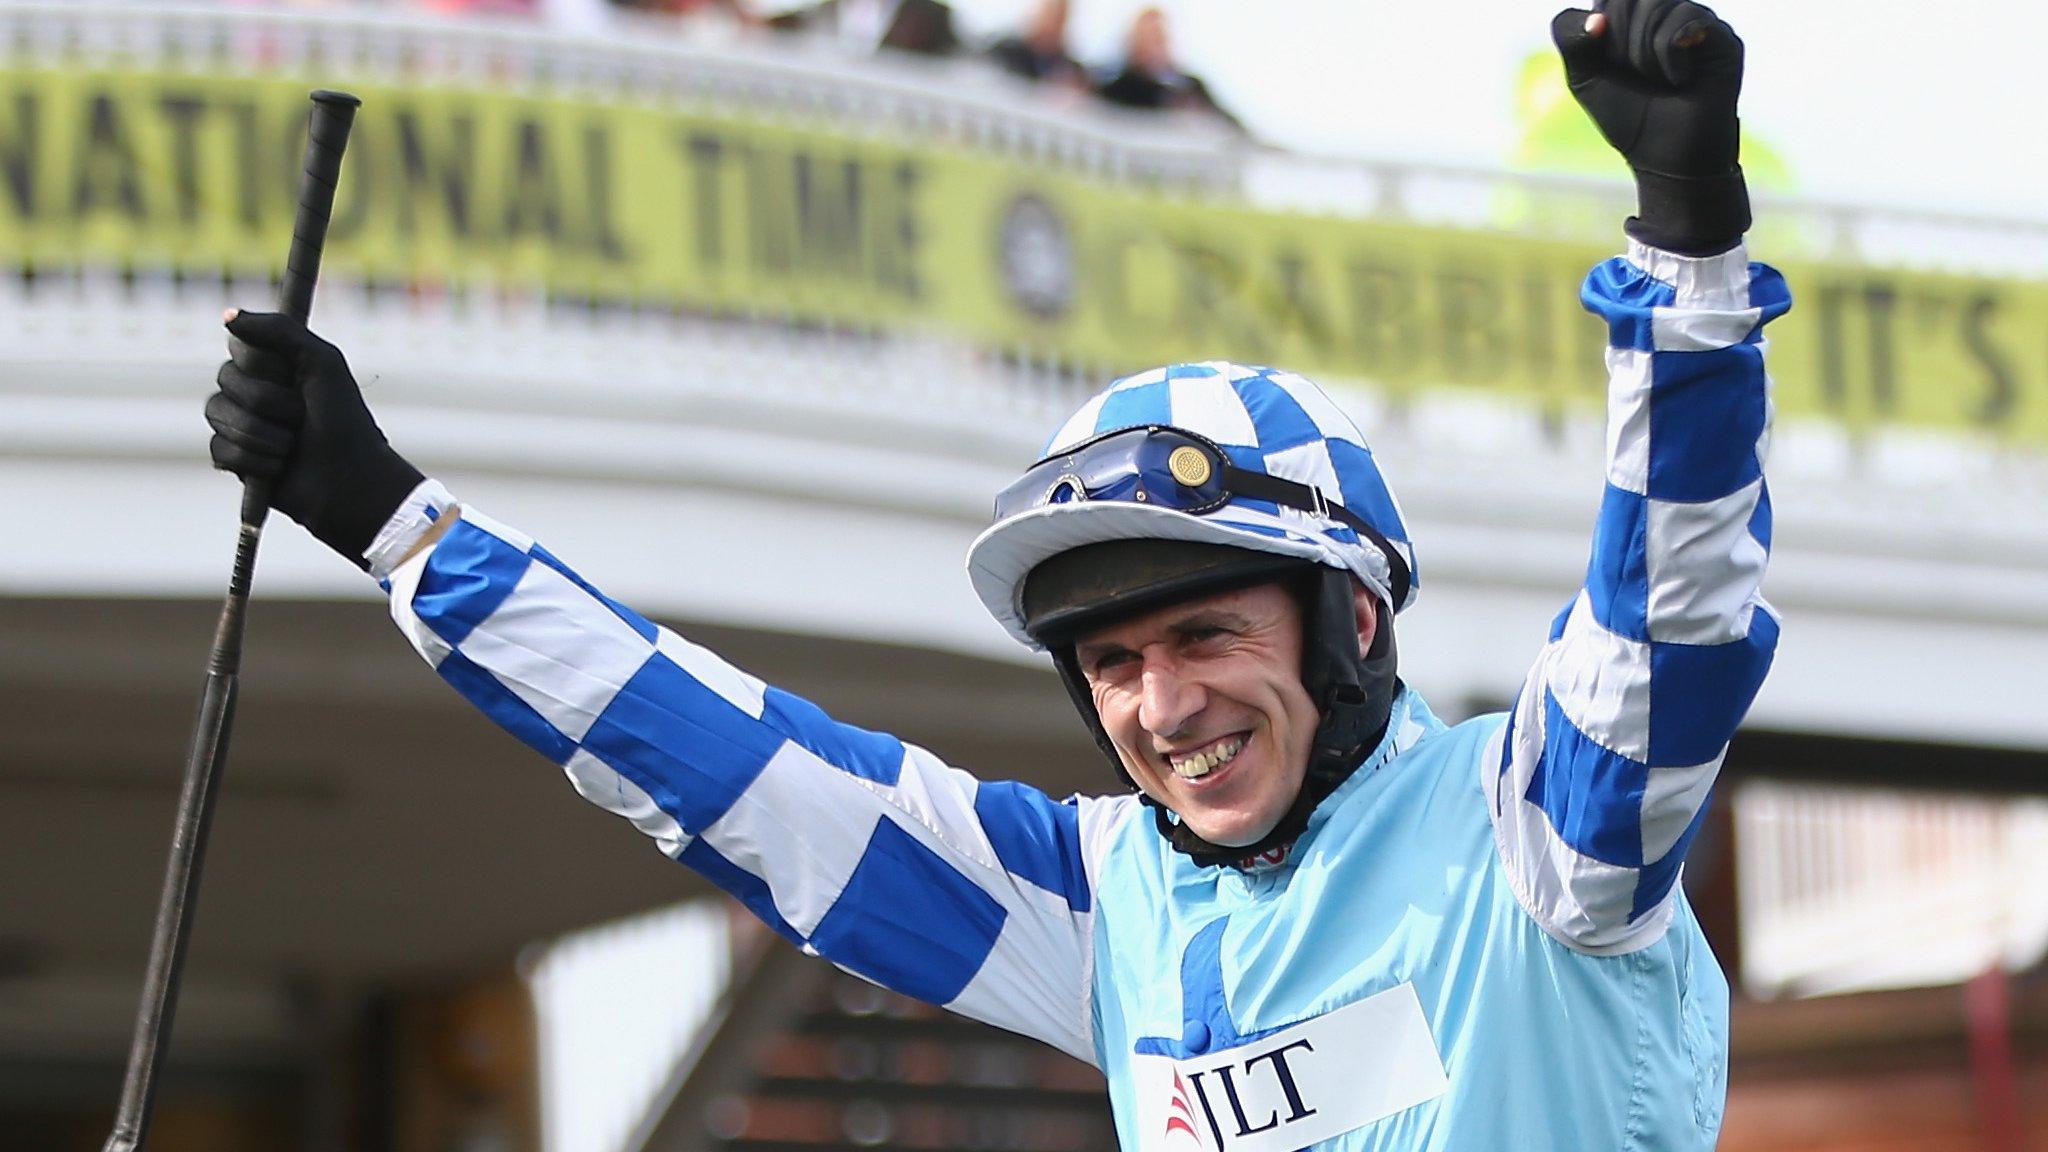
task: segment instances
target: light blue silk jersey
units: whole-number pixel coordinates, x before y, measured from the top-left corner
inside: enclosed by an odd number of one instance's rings
[[[1098,1057],[1109,1078],[1124,1148],[1172,1146],[1143,1131],[1131,1061],[1142,1051],[1183,1058],[1216,1053],[1409,982],[1416,991],[1449,1080],[1443,1095],[1312,1147],[1362,1152],[1462,1152],[1710,1149],[1724,1098],[1728,987],[1680,893],[1671,927],[1654,945],[1617,956],[1587,956],[1547,934],[1517,902],[1498,852],[1481,785],[1506,717],[1492,714],[1446,729],[1412,690],[1401,695],[1389,734],[1375,755],[1318,810],[1284,863],[1253,872],[1197,866],[1162,842],[1146,819],[1126,822],[1105,854],[1097,885],[1095,993]],[[1216,1126],[1227,1149],[1239,1129],[1274,1121],[1265,1113],[1241,1122],[1212,1087]]]

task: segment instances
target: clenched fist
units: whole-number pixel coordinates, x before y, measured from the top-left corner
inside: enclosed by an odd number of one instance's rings
[[[1737,100],[1742,82],[1744,47],[1731,28],[1709,9],[1691,0],[1606,0],[1591,10],[1567,9],[1553,18],[1552,31],[1572,93],[1637,176],[1638,215],[1627,223],[1630,234],[1655,247],[1691,255],[1712,255],[1735,246],[1750,224],[1749,202],[1739,163]]]

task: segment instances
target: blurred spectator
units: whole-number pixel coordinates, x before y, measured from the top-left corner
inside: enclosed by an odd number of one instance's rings
[[[1041,0],[1022,33],[1006,36],[996,41],[988,50],[990,57],[1005,71],[1028,80],[1078,86],[1085,85],[1085,73],[1066,48],[1066,27],[1069,9],[1068,0]]]
[[[817,4],[778,15],[767,20],[768,27],[780,31],[800,31],[824,34],[855,50],[863,52],[883,48],[928,55],[948,55],[957,51],[961,44],[952,22],[952,10],[943,0],[821,0]]]
[[[1127,36],[1125,58],[1120,71],[1095,87],[1097,95],[1108,102],[1134,108],[1161,110],[1194,110],[1213,115],[1238,128],[1238,121],[1217,104],[1200,78],[1180,70],[1172,55],[1164,11],[1150,6],[1137,15]]]
[[[707,15],[722,15],[743,24],[756,22],[742,0],[610,0],[613,6],[620,9],[684,16]]]
[[[502,14],[533,15],[539,10],[537,0],[415,0],[415,6],[444,13],[475,14]],[[299,5],[304,6],[325,6],[321,5]]]

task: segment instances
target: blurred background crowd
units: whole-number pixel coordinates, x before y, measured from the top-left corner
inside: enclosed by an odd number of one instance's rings
[[[340,7],[516,17],[565,33],[607,32],[626,26],[653,33],[712,39],[783,35],[807,48],[820,47],[853,55],[897,53],[934,58],[978,58],[1022,82],[1043,86],[1045,99],[1061,102],[1092,98],[1118,107],[1157,112],[1189,112],[1237,123],[1211,94],[1201,78],[1185,69],[1175,54],[1167,12],[1147,6],[1130,19],[1118,56],[1084,62],[1069,49],[1069,0],[1037,0],[1021,25],[981,36],[962,29],[946,0],[827,0],[794,6],[774,0],[255,0],[302,8]]]

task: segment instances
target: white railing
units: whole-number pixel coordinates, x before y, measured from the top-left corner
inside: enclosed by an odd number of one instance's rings
[[[1247,155],[1241,182],[1246,199],[1263,208],[1373,217],[1424,224],[1499,229],[1550,239],[1603,244],[1615,242],[1619,220],[1635,211],[1634,192],[1624,181],[1583,176],[1268,151]],[[1775,260],[1801,259],[1946,272],[2048,277],[2048,219],[1933,211],[1831,201],[1777,193],[1753,192],[1754,245]]]
[[[1601,243],[1613,242],[1616,220],[1632,207],[1632,192],[1620,181],[1415,162],[1309,155],[1263,147],[1205,118],[1138,114],[1088,101],[1062,101],[1014,81],[979,59],[851,56],[815,39],[760,33],[694,38],[676,21],[617,19],[606,34],[565,34],[537,22],[481,17],[453,18],[372,7],[301,10],[218,4],[149,4],[72,0],[0,0],[0,50],[34,61],[116,62],[232,73],[263,72],[523,87],[635,104],[679,105],[836,128],[854,135],[890,135],[984,149],[1032,166],[1049,164],[1112,182],[1154,185],[1261,206],[1487,228]],[[1926,211],[1759,193],[1755,208],[1774,255],[1968,272],[2048,277],[2048,220]]]
[[[2048,952],[2048,801],[1959,798],[1755,782],[1744,785],[1734,798],[1744,981],[1754,994],[1798,995],[1960,982],[1996,966],[2023,971]]]
[[[0,0],[0,50],[21,61],[135,65],[224,72],[380,77],[394,81],[491,84],[628,102],[686,106],[831,127],[855,135],[886,134],[984,149],[1023,165],[1057,164],[1110,181],[1171,185],[1178,191],[1259,207],[1504,230],[1547,238],[1610,244],[1633,193],[1617,181],[1293,153],[1259,147],[1198,120],[1135,115],[1085,102],[1059,105],[975,59],[854,58],[798,36],[733,36],[711,43],[683,35],[677,22],[624,22],[605,35],[565,35],[537,23],[475,17],[458,19],[368,7],[309,11],[214,4],[163,5],[72,0]],[[1802,257],[1962,272],[2048,277],[2048,221],[1910,211],[1759,195],[1757,212],[1774,258]],[[114,275],[114,270],[58,261],[38,267],[36,293]],[[1864,472],[1893,466],[1873,457],[1894,450],[1901,437],[1882,431],[1850,436],[1851,464]],[[1029,364],[1024,377],[1093,380],[1135,364]],[[1944,456],[1937,471],[1952,475],[1951,456],[1972,468],[1991,456],[1974,441],[1955,451],[1906,443],[1907,457]],[[536,302],[561,330],[610,321],[563,302]],[[322,292],[377,292],[337,274]],[[774,327],[792,319],[766,310],[745,321]],[[165,294],[144,284],[138,301]]]
[[[0,4],[0,49],[33,60],[119,63],[230,74],[260,73],[483,85],[550,92],[637,104],[680,105],[837,128],[856,135],[891,134],[989,149],[1034,164],[1052,164],[1107,179],[1228,193],[1236,184],[1238,136],[1207,120],[1132,113],[1093,103],[1058,105],[977,60],[854,58],[802,37],[756,35],[707,44],[682,35],[672,23],[624,20],[614,34],[566,35],[531,22],[363,9],[267,9],[236,5],[103,3],[86,0],[12,0]]]

